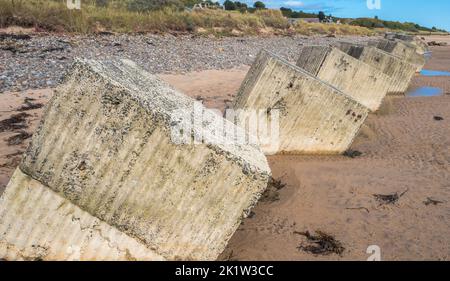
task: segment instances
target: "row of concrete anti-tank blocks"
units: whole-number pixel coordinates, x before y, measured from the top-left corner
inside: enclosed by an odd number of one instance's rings
[[[46,108],[44,117],[31,143],[0,200],[0,259],[15,260],[215,260],[225,248],[231,237],[270,183],[271,173],[263,148],[258,145],[214,142],[216,129],[224,124],[224,118],[201,106],[203,115],[202,126],[193,128],[192,137],[202,134],[204,143],[186,144],[171,141],[173,127],[178,124],[174,114],[189,116],[195,102],[128,60],[103,62],[78,59],[62,85],[56,91]],[[277,107],[280,111],[280,145],[277,153],[340,153],[347,149],[369,113],[378,109],[385,95],[403,93],[414,74],[424,66],[423,54],[426,50],[422,42],[407,36],[401,41],[391,34],[389,39],[376,41],[364,46],[341,43],[332,47],[310,46],[302,48],[297,67],[266,51],[261,51],[242,85],[234,104],[236,109],[261,109],[268,112]],[[226,138],[244,129],[225,121]]]
[[[396,34],[389,34],[389,39],[374,40],[365,45],[356,45],[351,43],[341,42],[328,46],[304,46],[300,52],[300,56],[295,66],[266,51],[261,51],[243,83],[234,103],[234,109],[271,109],[277,104],[283,104],[280,123],[280,135],[277,153],[292,154],[331,154],[342,153],[348,149],[368,114],[378,110],[387,94],[404,94],[416,72],[420,71],[425,64],[426,44],[413,36],[398,35],[402,40],[396,39]],[[248,118],[243,113],[240,119]],[[267,152],[274,148],[267,146]]]

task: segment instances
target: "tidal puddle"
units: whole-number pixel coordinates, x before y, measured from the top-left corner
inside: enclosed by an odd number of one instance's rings
[[[443,91],[441,88],[431,87],[421,87],[405,94],[409,97],[426,97],[439,96],[443,95]]]
[[[444,71],[428,70],[425,69],[420,72],[420,74],[423,76],[427,76],[431,77],[440,76],[450,76],[450,72]]]

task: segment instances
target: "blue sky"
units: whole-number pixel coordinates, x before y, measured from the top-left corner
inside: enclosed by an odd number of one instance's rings
[[[321,10],[325,12],[339,17],[372,17],[377,16],[381,19],[389,20],[414,22],[427,27],[431,27],[435,26],[450,31],[450,1],[446,0],[379,0],[381,4],[381,9],[368,9],[367,0],[275,0],[262,0],[268,7],[273,8],[286,7],[295,10],[301,10],[307,12],[316,12]],[[248,0],[240,2],[246,2],[251,4],[255,1]],[[378,0],[370,0],[370,2],[374,2]]]

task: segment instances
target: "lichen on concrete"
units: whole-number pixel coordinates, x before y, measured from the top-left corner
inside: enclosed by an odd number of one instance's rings
[[[380,39],[378,40],[373,40],[369,42],[369,46],[373,46],[380,49],[384,51],[400,57],[409,63],[414,65],[416,67],[416,71],[420,72],[424,66],[426,62],[425,58],[422,54],[418,53],[418,48],[411,44],[404,41],[396,40],[392,40]]]
[[[353,43],[342,42],[338,42],[333,45],[342,51],[355,58],[381,71],[389,77],[391,78],[392,85],[390,85],[388,94],[404,94],[407,90],[412,79],[416,72],[416,67],[403,59],[402,58],[386,52],[382,50],[371,46],[357,45]]]
[[[297,66],[309,72],[318,78],[334,86],[371,110],[376,111],[380,106],[389,89],[393,82],[389,77],[379,70],[359,60],[336,48],[327,46],[304,46],[300,52]]]
[[[280,103],[284,105],[279,122],[280,132],[278,154],[339,154],[348,149],[359,129],[369,113],[369,109],[348,95],[304,70],[263,49],[256,59],[243,82],[233,105],[234,109],[243,110],[239,117],[244,124],[247,117],[246,113],[256,110],[269,111],[277,108]]]

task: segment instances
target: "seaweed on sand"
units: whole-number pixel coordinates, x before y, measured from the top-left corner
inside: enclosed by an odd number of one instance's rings
[[[399,200],[402,197],[410,190],[408,189],[402,193],[400,194],[396,192],[397,193],[387,195],[377,194],[372,195],[375,197],[375,198],[380,204],[381,205],[396,204]]]
[[[298,249],[317,255],[327,255],[336,254],[342,256],[345,249],[341,242],[335,239],[333,236],[321,231],[315,231],[317,235],[313,235],[308,231],[304,232],[293,232],[296,234],[306,237],[307,241],[306,245],[302,244],[298,246]]]
[[[265,202],[274,202],[279,200],[279,191],[287,186],[281,180],[277,180],[271,177],[270,179],[266,190],[262,196],[260,200],[260,201]]]
[[[10,118],[6,119],[0,121],[0,132],[10,131],[27,128],[26,119],[31,116],[32,115],[30,115],[26,113],[20,113],[18,114],[12,115]]]

